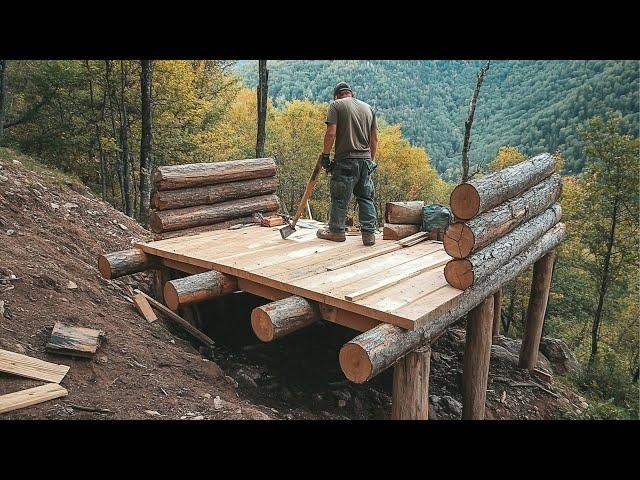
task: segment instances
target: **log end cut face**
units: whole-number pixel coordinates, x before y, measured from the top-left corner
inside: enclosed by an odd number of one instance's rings
[[[475,236],[471,228],[463,222],[457,222],[447,227],[443,240],[443,243],[446,253],[455,258],[466,258],[472,253],[475,242]]]
[[[341,349],[339,355],[339,361],[342,371],[349,380],[355,383],[364,383],[372,376],[373,366],[365,349],[359,345],[351,342],[344,345]]]
[[[271,319],[267,313],[261,308],[255,308],[251,314],[251,326],[256,336],[263,342],[269,342],[273,340],[275,335],[274,327]]]
[[[100,255],[98,259],[98,267],[99,271],[103,278],[108,279],[112,279],[112,271],[111,266],[109,261],[105,255]]]
[[[471,262],[466,258],[464,259],[456,259],[452,260],[446,264],[444,271],[445,278],[449,284],[455,288],[462,290],[465,290],[474,284],[474,271]]]
[[[164,286],[163,291],[163,295],[165,303],[167,307],[174,311],[177,311],[180,305],[179,295],[175,286],[171,282],[167,282]]]
[[[464,183],[457,186],[453,191],[450,198],[450,203],[451,209],[456,218],[464,220],[468,220],[474,217],[479,213],[480,205],[480,197],[475,187],[468,183]]]

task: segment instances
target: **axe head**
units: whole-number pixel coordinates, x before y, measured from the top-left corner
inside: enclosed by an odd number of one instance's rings
[[[295,226],[292,225],[288,219],[287,222],[288,224],[279,230],[282,238],[285,239],[290,236],[290,235],[296,231]]]

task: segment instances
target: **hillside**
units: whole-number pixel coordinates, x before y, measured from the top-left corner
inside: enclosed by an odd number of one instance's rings
[[[484,164],[494,158],[500,146],[513,145],[528,154],[559,151],[565,157],[565,172],[579,172],[585,164],[579,130],[588,118],[611,111],[620,111],[629,130],[633,135],[638,135],[639,115],[638,93],[640,86],[638,61],[495,61],[492,65],[481,91],[475,118],[470,162]],[[403,132],[413,144],[426,148],[436,169],[448,180],[457,180],[464,124],[475,77],[483,62],[477,61],[269,61],[269,95],[278,105],[287,100],[305,98],[324,102],[330,100],[333,86],[340,80],[348,81],[356,92],[356,96],[376,106],[380,116],[390,123],[401,123]],[[238,64],[236,69],[243,77],[247,86],[256,86],[257,72],[255,62],[245,61]]]
[[[235,293],[229,303],[208,305],[206,332],[217,342],[213,350],[201,351],[183,333],[164,320],[149,324],[136,313],[128,299],[132,288],[147,290],[149,280],[144,273],[111,281],[102,278],[95,267],[98,254],[127,248],[135,241],[149,239],[151,235],[132,220],[95,197],[83,184],[6,149],[0,149],[0,302],[0,348],[71,366],[61,384],[70,392],[67,397],[1,415],[0,419],[143,419],[388,419],[391,399],[391,368],[363,386],[346,381],[336,360],[339,347],[354,336],[353,331],[331,323],[319,323],[272,343],[260,343],[250,330],[250,309],[267,301],[247,294]],[[540,355],[540,365],[558,374],[550,384],[516,367],[519,341],[500,336],[493,347],[487,399],[487,419],[547,419],[557,417],[560,409],[574,414],[588,408],[584,400],[562,384],[562,376],[568,365],[567,359],[553,354],[554,348],[544,350],[550,358]],[[433,345],[429,409],[431,419],[460,419],[461,381],[464,329],[452,329]],[[106,341],[92,360],[57,356],[44,351],[54,321],[105,330]],[[0,395],[36,385],[40,383],[0,373]],[[73,406],[107,409],[107,413],[84,411]],[[542,345],[557,346],[559,341],[546,338]],[[68,288],[71,280],[78,288]]]

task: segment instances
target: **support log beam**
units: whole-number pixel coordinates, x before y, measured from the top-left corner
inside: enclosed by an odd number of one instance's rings
[[[515,197],[467,222],[457,222],[450,225],[446,229],[443,243],[446,252],[454,258],[465,258],[507,234],[520,225],[543,212],[559,199],[562,189],[562,181],[560,175],[554,174],[547,179],[526,191],[522,195]]]
[[[428,414],[430,358],[431,347],[426,346],[408,354],[395,365],[393,375],[392,407],[391,414],[391,420],[428,420]]]
[[[523,192],[551,175],[555,169],[555,161],[549,153],[543,153],[512,166],[470,182],[458,185],[453,191],[450,198],[451,209],[456,218],[464,220],[469,220],[477,215],[490,209]]]
[[[424,205],[424,201],[409,201],[405,202],[387,202],[385,209],[385,220],[387,223],[398,224],[411,224],[420,225],[422,222],[422,209]]]
[[[231,276],[215,271],[205,272],[169,281],[165,283],[163,291],[165,304],[172,310],[176,310],[181,306],[196,302],[200,302],[210,300],[231,293],[239,289],[235,277]]]
[[[259,158],[251,159],[209,163],[201,163],[159,167],[154,171],[153,178],[155,189],[161,191],[204,186],[237,181],[276,176],[276,165],[273,158]]]
[[[252,311],[251,318],[251,324],[254,332],[259,339],[265,342],[269,342],[291,333],[322,319],[317,303],[298,296],[291,296],[256,308]]]
[[[500,333],[501,315],[503,295],[503,289],[499,288],[494,294],[494,310],[492,332],[492,338],[496,338]]]
[[[272,194],[248,198],[232,200],[211,205],[204,205],[173,210],[157,211],[152,211],[151,218],[151,228],[156,233],[160,233],[188,228],[214,224],[235,218],[244,217],[256,212],[264,212],[276,210],[280,207],[277,195]]]
[[[463,363],[463,372],[462,387],[463,405],[462,420],[484,420],[486,395],[490,359],[494,303],[493,295],[489,295],[486,299],[471,311],[467,321],[466,330],[466,339]]]
[[[411,224],[399,224],[385,223],[383,231],[383,240],[399,240],[417,233],[420,231],[420,226]]]
[[[341,368],[347,378],[356,383],[363,383],[392,365],[409,352],[421,346],[429,343],[440,335],[448,327],[498,289],[515,278],[528,267],[562,242],[566,233],[565,225],[560,222],[527,249],[508,263],[497,270],[483,281],[464,291],[458,299],[456,306],[450,309],[421,328],[414,330],[406,330],[397,326],[384,323],[360,335],[344,345],[340,351],[339,358]]]
[[[552,250],[534,264],[531,289],[523,335],[519,360],[519,366],[532,371],[536,366],[543,325],[553,272],[554,253]]]
[[[552,227],[559,222],[562,212],[560,204],[554,204],[551,208],[518,227],[508,234],[467,258],[463,259],[454,259],[448,262],[444,270],[444,274],[448,283],[455,288],[464,290],[485,278],[499,267],[505,264],[521,252],[529,245],[539,238]]]
[[[152,267],[154,263],[151,257],[139,248],[134,248],[129,250],[120,251],[102,255],[98,259],[98,268],[102,276],[107,279],[112,279],[146,270]]]
[[[275,193],[277,185],[275,177],[262,178],[198,187],[174,190],[154,191],[151,197],[151,208],[158,210],[166,210],[213,204],[235,199],[245,198]]]

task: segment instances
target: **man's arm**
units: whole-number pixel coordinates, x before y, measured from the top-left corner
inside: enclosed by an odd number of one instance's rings
[[[336,124],[327,124],[326,130],[324,136],[323,155],[329,155],[335,141],[336,135]]]
[[[377,149],[378,139],[378,135],[377,128],[373,128],[371,132],[370,148],[372,161],[375,157]]]

